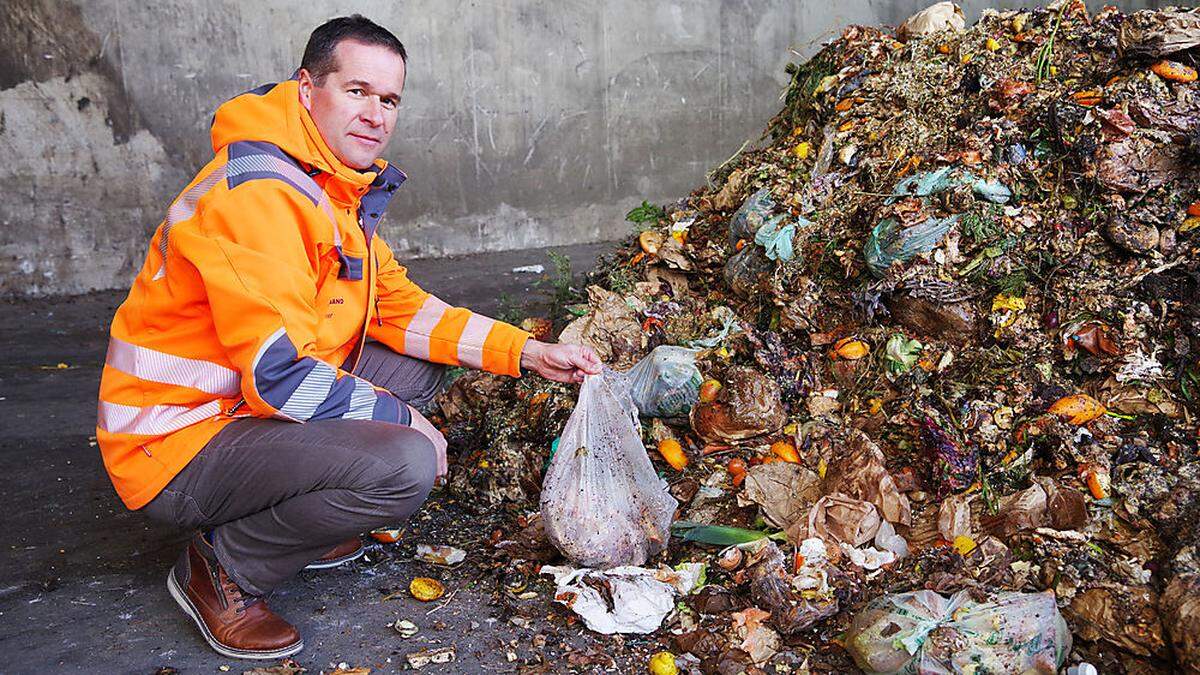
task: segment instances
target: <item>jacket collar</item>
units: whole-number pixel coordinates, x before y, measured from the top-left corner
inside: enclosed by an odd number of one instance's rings
[[[395,192],[407,178],[403,171],[391,165],[386,164],[368,169],[366,173],[375,173],[375,177],[367,191],[360,199],[359,213],[367,240],[371,240],[386,209]]]

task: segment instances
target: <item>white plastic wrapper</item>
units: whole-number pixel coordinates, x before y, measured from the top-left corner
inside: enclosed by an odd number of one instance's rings
[[[637,411],[630,397],[629,377],[606,368],[601,374],[585,377],[576,406],[568,420],[544,480],[541,498],[541,512],[548,539],[568,558],[580,566],[605,569],[625,565],[641,566],[666,547],[671,519],[679,503],[668,493],[667,483],[656,475],[641,439]]]
[[[555,599],[580,615],[589,629],[603,634],[624,633],[649,634],[660,628],[664,618],[675,608],[675,596],[686,595],[695,588],[704,567],[703,563],[686,563],[677,571],[664,566],[656,570],[639,567],[619,567],[600,572],[586,569],[577,569],[567,566],[543,566],[540,574],[553,575],[557,586]],[[606,598],[598,588],[607,589]]]
[[[630,382],[632,399],[640,415],[648,417],[686,417],[697,401],[702,376],[695,364],[696,350],[677,346],[663,345],[656,348],[628,371]]]

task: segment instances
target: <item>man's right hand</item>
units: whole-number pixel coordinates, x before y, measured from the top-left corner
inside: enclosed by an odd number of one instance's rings
[[[578,383],[583,381],[585,375],[595,375],[601,372],[603,365],[599,357],[592,348],[571,344],[547,344],[530,338],[526,343],[522,352],[520,363],[521,367],[531,370],[550,380],[565,383]]]

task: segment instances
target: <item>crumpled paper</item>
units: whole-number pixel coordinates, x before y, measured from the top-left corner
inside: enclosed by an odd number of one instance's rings
[[[898,29],[898,37],[904,42],[913,37],[929,34],[944,30],[961,31],[965,28],[965,14],[954,2],[944,1],[932,5],[910,16]]]
[[[1077,490],[1061,486],[1051,477],[1035,477],[1035,482],[1043,488],[1047,495],[1047,518],[1051,527],[1057,530],[1074,530],[1085,526],[1089,520],[1088,505],[1089,501],[1087,496]]]
[[[874,504],[882,516],[890,522],[911,525],[911,508],[908,498],[900,492],[894,480],[885,467],[883,454],[879,447],[861,431],[853,430],[848,438],[847,452],[829,465],[821,487],[826,494],[838,493]]]
[[[874,545],[878,550],[891,552],[897,560],[905,558],[909,555],[909,548],[907,540],[896,532],[894,527],[890,522],[883,520],[874,538]]]
[[[588,628],[602,634],[625,633],[651,633],[658,629],[664,619],[675,607],[675,596],[688,594],[696,587],[704,568],[704,563],[685,563],[679,571],[664,567],[657,570],[633,566],[623,566],[601,571],[586,568],[580,569],[569,566],[544,566],[540,573],[553,576],[556,584],[555,600],[569,607],[583,619]]]
[[[755,607],[750,607],[745,610],[731,614],[734,632],[741,641],[739,647],[750,655],[751,660],[757,665],[763,665],[773,656],[777,653],[781,645],[779,634],[764,623],[772,614]]]
[[[953,494],[946,497],[939,508],[937,521],[938,531],[941,537],[947,541],[953,542],[957,536],[971,536],[971,519],[970,498]]]
[[[1200,15],[1187,11],[1138,11],[1130,14],[1121,25],[1119,35],[1119,46],[1124,54],[1158,57],[1174,53],[1200,45]]]
[[[1139,656],[1162,655],[1167,654],[1167,644],[1164,638],[1158,606],[1157,594],[1148,586],[1124,586],[1120,587],[1095,587],[1079,592],[1065,610],[1078,637],[1090,641],[1102,641]]]
[[[1097,179],[1104,187],[1116,192],[1143,193],[1176,179],[1179,174],[1187,170],[1182,147],[1174,144],[1159,144],[1150,139],[1131,137],[1103,146],[1099,152],[1096,173]]]
[[[1159,606],[1165,630],[1171,641],[1174,651],[1182,665],[1200,673],[1200,574],[1179,574],[1172,579],[1160,599]]]
[[[986,528],[999,537],[1007,537],[1021,530],[1028,530],[1043,526],[1046,522],[1046,513],[1048,497],[1044,488],[1036,483],[1029,488],[1002,498],[999,504],[997,516],[987,519]]]
[[[840,547],[852,563],[869,571],[877,570],[896,561],[896,555],[890,551],[880,550],[873,547],[856,548],[843,543]]]
[[[748,472],[743,493],[738,496],[739,505],[752,502],[759,506],[766,521],[777,528],[786,529],[805,519],[812,504],[821,497],[820,480],[816,473],[801,465],[788,462],[772,462],[751,467]]]
[[[873,504],[837,494],[823,496],[810,510],[808,520],[808,531],[810,535],[820,537],[828,543],[847,543],[856,547],[874,538],[880,526],[880,515]]]
[[[671,268],[687,271],[691,271],[694,266],[691,260],[686,253],[682,244],[672,237],[664,240],[657,252],[658,258]]]
[[[564,344],[575,344],[592,347],[603,362],[612,367],[624,369],[632,365],[641,355],[644,345],[638,313],[644,308],[641,302],[634,297],[625,297],[597,286],[589,286],[588,291],[591,314],[576,319],[566,326],[557,339]]]

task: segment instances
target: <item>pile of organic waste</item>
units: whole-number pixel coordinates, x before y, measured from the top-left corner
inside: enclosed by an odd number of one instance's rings
[[[667,548],[639,572],[552,568],[563,601],[594,626],[658,635],[657,672],[825,671],[1048,672],[1200,672],[1200,427],[1200,87],[1200,13],[1194,10],[1089,13],[1082,2],[1059,2],[1043,9],[986,12],[973,27],[950,2],[932,6],[895,29],[854,26],[803,64],[792,64],[783,106],[758,142],[711,171],[707,184],[675,204],[634,208],[635,234],[587,275],[585,290],[525,327],[552,339],[589,345],[616,371],[641,363],[641,439],[679,506]],[[527,525],[498,537],[500,555],[552,563],[557,555],[539,544],[537,506],[545,470],[579,388],[468,373],[444,396],[439,420],[458,454],[451,487],[483,506],[505,505]],[[660,623],[620,622],[629,598],[662,599]]]

